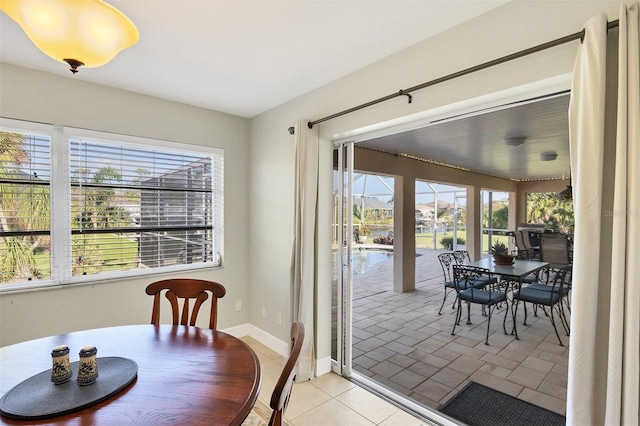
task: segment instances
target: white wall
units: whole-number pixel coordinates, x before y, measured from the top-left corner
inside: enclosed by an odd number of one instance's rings
[[[299,118],[316,119],[427,81],[579,31],[591,16],[603,11],[611,19],[617,19],[619,1],[515,1],[316,90],[250,120],[249,127],[244,119],[74,80],[72,76],[54,76],[0,63],[0,115],[4,116],[175,141],[224,147],[226,155],[225,268],[199,274],[223,282],[229,291],[221,305],[220,328],[250,322],[284,341],[288,340],[291,304],[289,269],[292,237],[293,139],[286,131]],[[323,146],[321,162],[326,169],[321,174],[321,224],[330,236],[331,139],[378,123],[432,111],[437,108],[571,72],[578,41],[414,93],[412,105],[403,97],[319,125]],[[54,333],[117,324],[148,322],[151,305],[143,291],[146,281],[133,280],[125,282],[96,283],[95,285],[0,296],[0,345]],[[330,238],[322,238],[327,254],[321,261],[322,273],[320,295],[318,357],[329,356],[330,304],[329,290],[331,281]],[[243,299],[243,312],[233,312],[233,301]],[[276,312],[284,313],[283,325],[277,325]],[[261,306],[267,309],[267,319],[261,316]]]
[[[223,267],[190,273],[191,277],[211,279],[223,283],[228,293],[219,303],[218,328],[226,328],[248,322],[249,296],[248,220],[249,214],[248,181],[249,173],[246,167],[236,167],[248,163],[249,153],[249,125],[246,119],[85,82],[72,78],[52,75],[7,64],[0,64],[0,116],[19,119],[222,148],[225,152],[225,233]],[[19,293],[0,293],[0,346],[43,336],[90,328],[124,324],[149,323],[153,299],[145,294],[144,289],[149,282],[166,276],[143,279],[118,280]],[[234,310],[236,300],[243,300],[243,309],[239,313]],[[202,325],[207,326],[205,316],[201,315]],[[163,321],[170,322],[170,316],[163,315]],[[168,314],[169,310],[165,308],[162,314]]]
[[[287,338],[288,328],[277,324],[276,313],[283,312],[287,320],[291,313],[289,269],[292,228],[291,224],[293,176],[293,138],[285,131],[299,119],[317,119],[427,81],[580,31],[587,19],[602,11],[612,20],[617,19],[619,1],[520,1],[516,0],[438,36],[423,42],[278,107],[251,120],[250,176],[251,230],[251,322],[283,340]],[[330,168],[331,140],[350,134],[365,127],[427,111],[477,97],[570,73],[579,41],[575,41],[540,53],[413,93],[413,103],[409,104],[401,97],[319,125],[320,135],[324,140],[323,164]],[[331,291],[330,244],[325,242],[326,259],[322,259],[323,273],[320,284],[322,300],[319,307],[318,358],[324,358],[330,355],[330,299],[325,296]],[[330,235],[330,210],[331,172],[322,174],[323,235]],[[267,319],[261,317],[261,305],[267,308]]]

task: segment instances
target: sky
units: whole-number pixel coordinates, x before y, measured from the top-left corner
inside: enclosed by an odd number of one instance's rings
[[[434,200],[434,194],[437,194],[438,201],[445,201],[453,204],[455,196],[459,206],[466,206],[466,193],[464,187],[455,186],[438,183],[423,181],[416,181],[416,204],[432,203]],[[373,196],[385,202],[389,201],[393,196],[394,181],[393,177],[369,174],[359,174],[354,174],[354,185],[353,192],[354,196],[360,196],[364,193],[367,196]],[[508,199],[508,194],[504,192],[494,192],[493,200]],[[337,190],[337,172],[334,172],[334,190]]]

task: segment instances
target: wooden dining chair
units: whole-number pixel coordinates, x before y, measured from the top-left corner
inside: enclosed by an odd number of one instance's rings
[[[189,325],[194,326],[200,309],[203,304],[209,297],[209,291],[211,294],[211,303],[209,325],[209,329],[216,329],[217,321],[217,301],[225,295],[226,291],[225,287],[216,282],[198,279],[182,278],[173,278],[154,282],[146,287],[146,294],[154,296],[151,324],[158,325],[160,316],[160,295],[166,289],[165,296],[169,301],[171,305],[174,325]],[[178,299],[184,299],[181,316],[180,314]],[[190,302],[191,299],[195,299],[191,314],[189,314]]]
[[[286,363],[276,384],[270,400],[270,406],[273,411],[269,422],[269,426],[281,426],[283,422],[284,413],[288,405],[292,389],[294,379],[297,372],[298,362],[304,339],[305,331],[304,324],[299,322],[293,322],[291,329],[292,348]]]

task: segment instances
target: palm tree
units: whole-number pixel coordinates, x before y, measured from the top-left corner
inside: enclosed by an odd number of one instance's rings
[[[23,137],[20,133],[15,133],[0,131],[0,189],[0,207],[9,204],[9,199],[15,195],[10,189],[10,184],[4,179],[11,179],[16,177],[16,169],[9,166],[13,164],[19,165],[29,161],[29,155],[23,146]],[[0,230],[10,230],[6,213],[7,209],[3,208],[0,211]]]
[[[23,134],[1,131],[0,136],[0,232],[18,231],[25,232],[36,230],[49,230],[49,185],[25,185],[20,181],[25,179],[25,175],[32,181],[31,176],[20,170],[20,166],[31,161],[30,153],[25,147],[25,140]],[[0,251],[3,255],[0,259],[0,282],[6,282],[16,277],[24,277],[39,276],[40,272],[36,268],[34,252],[49,236],[40,236],[26,235],[22,237],[0,237]]]
[[[572,200],[559,200],[555,193],[531,193],[527,195],[527,218],[530,223],[545,223],[549,228],[566,233],[569,233],[574,223],[574,214]]]

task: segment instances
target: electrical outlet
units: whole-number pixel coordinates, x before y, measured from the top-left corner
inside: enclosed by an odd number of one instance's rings
[[[241,300],[236,300],[235,303],[235,311],[241,311],[242,307],[242,305]]]
[[[282,325],[282,314],[281,312],[277,312],[277,323],[278,325]]]
[[[266,306],[262,306],[262,317],[265,318],[267,317],[267,311]]]

